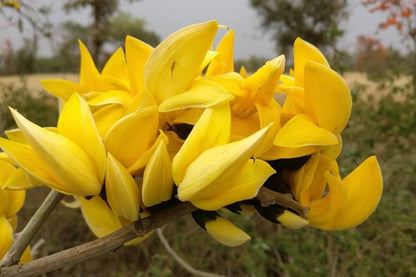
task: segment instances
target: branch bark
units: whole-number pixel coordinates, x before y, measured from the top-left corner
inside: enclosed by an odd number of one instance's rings
[[[8,277],[17,276],[21,277],[39,275],[48,272],[56,270],[64,266],[70,266],[87,260],[117,249],[127,242],[137,237],[141,237],[147,233],[190,213],[198,209],[188,202],[179,202],[179,203],[156,210],[148,217],[137,221],[109,235],[81,245],[20,265],[7,266],[0,269],[0,277]],[[262,187],[259,191],[257,198],[263,206],[268,206],[276,204],[292,209],[299,213],[303,217],[307,218],[307,208],[303,207],[289,195],[278,193],[269,189]]]
[[[271,205],[278,204],[283,207],[292,209],[296,212],[302,217],[306,219],[308,218],[308,208],[301,205],[296,201],[293,198],[291,194],[285,194],[279,193],[265,187],[261,187],[257,195],[257,198],[260,202],[262,206],[266,207]]]
[[[142,236],[151,231],[192,212],[197,209],[193,205],[188,202],[181,202],[172,206],[156,211],[150,216],[135,222],[109,235],[81,245],[23,264],[5,267],[0,269],[0,277],[8,277],[17,276],[21,277],[38,275],[58,269],[64,266],[68,266],[73,265],[115,250],[122,246],[126,242],[137,237]]]

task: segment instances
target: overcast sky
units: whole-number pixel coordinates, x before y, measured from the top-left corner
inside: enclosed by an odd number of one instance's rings
[[[121,10],[131,13],[133,16],[145,18],[149,28],[164,38],[173,32],[187,25],[213,19],[217,19],[220,23],[236,29],[235,58],[246,58],[252,55],[268,57],[276,56],[274,43],[269,34],[260,28],[260,22],[254,9],[250,8],[249,0],[144,0],[131,4],[124,0]],[[374,35],[378,24],[385,16],[378,14],[369,14],[365,8],[361,6],[360,0],[350,0],[349,8],[350,16],[348,22],[343,23],[346,33],[340,43],[341,48],[350,51],[354,49],[357,35]],[[81,23],[90,23],[89,11],[86,10],[68,15],[63,12],[60,5],[64,1],[42,0],[34,0],[30,3],[40,6],[47,2],[53,11],[51,19],[55,27],[66,20],[74,20]],[[21,40],[24,34],[19,33],[15,27],[10,26],[4,18],[0,18],[0,50],[6,39],[11,39],[15,48],[21,47]],[[377,37],[381,38],[383,43],[387,46],[391,45],[397,48],[403,47],[399,37],[395,30],[379,32]],[[52,52],[45,42],[41,44],[41,55],[47,55]]]

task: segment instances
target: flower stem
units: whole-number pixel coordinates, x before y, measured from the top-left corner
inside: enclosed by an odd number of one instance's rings
[[[52,189],[41,205],[21,232],[17,234],[15,239],[11,247],[0,263],[0,268],[7,266],[13,265],[18,263],[22,254],[31,241],[45,221],[50,214],[63,197],[63,194],[53,190]]]

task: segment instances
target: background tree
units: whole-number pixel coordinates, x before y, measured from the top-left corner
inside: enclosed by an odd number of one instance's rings
[[[336,42],[344,33],[340,26],[340,22],[348,17],[347,4],[347,0],[321,0],[311,1],[299,0],[295,1],[291,0],[250,0],[251,5],[261,17],[261,23],[263,28],[273,33],[274,38],[276,42],[276,48],[280,53],[288,55],[295,39],[299,36],[327,52],[329,49],[334,59],[337,53]]]
[[[416,98],[416,25],[416,0],[365,0],[361,3],[367,7],[371,13],[376,12],[384,13],[386,16],[384,21],[379,24],[378,29],[385,30],[389,28],[396,28],[401,35],[404,42],[406,42],[409,50],[413,65],[410,66],[409,71],[412,77],[413,94]]]

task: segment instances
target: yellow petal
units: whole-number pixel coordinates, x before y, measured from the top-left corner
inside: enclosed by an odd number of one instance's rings
[[[96,124],[97,130],[101,138],[105,138],[109,130],[116,122],[122,118],[124,111],[123,106],[116,104],[112,105],[109,105],[100,109],[97,111],[93,113],[94,120]]]
[[[200,80],[195,82],[193,86],[185,92],[174,96],[167,99],[167,100],[160,104],[159,109],[160,112],[166,112],[180,109],[193,108],[208,108],[232,100],[233,96],[221,86],[213,82],[205,80]]]
[[[278,103],[272,98],[268,103],[259,102],[255,104],[257,110],[259,115],[260,127],[263,128],[267,126],[271,123],[273,124],[268,134],[264,140],[262,144],[256,152],[254,156],[257,157],[265,152],[273,146],[273,142],[276,136],[276,135],[280,128],[280,111],[281,109]]]
[[[336,134],[340,134],[347,124],[351,112],[352,100],[348,86],[338,73],[323,65],[313,62],[308,62],[305,66],[305,107],[308,113],[315,119],[319,126],[328,130]]]
[[[120,80],[128,80],[128,72],[127,67],[126,60],[123,49],[120,47],[113,53],[105,65],[101,73],[103,75],[110,76],[113,78]]]
[[[329,64],[326,59],[320,51],[320,50],[313,45],[305,41],[300,38],[297,38],[294,43],[294,75],[296,82],[297,86],[304,87],[304,68],[305,64],[309,61],[313,61],[323,65],[329,68]]]
[[[219,192],[224,190],[224,187],[230,179],[237,172],[241,171],[247,161],[254,153],[266,135],[270,127],[271,126],[264,128],[252,135],[242,140],[212,148],[204,152],[193,162],[189,165],[183,180],[179,185],[178,192],[178,196],[181,201],[187,201],[191,199],[199,199],[205,196],[215,195]]]
[[[59,181],[56,177],[52,171],[48,166],[33,150],[30,145],[22,144],[18,143],[1,138],[0,139],[0,146],[16,163],[27,172],[40,183],[48,186],[59,191],[66,193],[70,193],[71,187],[66,184]]]
[[[327,182],[329,190],[326,196],[318,200],[310,202],[310,209],[308,214],[309,218],[309,223],[313,226],[322,229],[329,229],[333,225],[336,220],[337,213],[344,204],[346,200],[348,195],[348,191],[344,183],[339,179],[328,172],[327,171],[324,175]]]
[[[77,83],[70,81],[66,80],[54,79],[44,79],[46,80],[41,80],[41,83],[45,90],[49,92],[51,94],[59,98],[61,98],[65,101],[68,100],[71,95],[76,92],[82,94],[86,92],[84,88],[80,85]]]
[[[274,144],[267,152],[263,153],[260,157],[265,160],[270,160],[285,159],[294,158],[311,155],[312,154],[317,152],[321,150],[322,147],[316,146],[307,146],[296,148],[275,146]]]
[[[81,210],[85,220],[91,231],[98,237],[102,237],[107,235],[123,227],[122,226],[117,216],[111,211],[106,202],[102,200],[100,196],[95,196],[89,200],[88,200],[83,197],[79,197],[81,205]]]
[[[99,106],[111,104],[120,104],[124,106],[128,104],[132,99],[132,98],[131,94],[125,91],[119,90],[110,90],[112,91],[107,91],[99,94],[98,96],[91,98],[88,100],[88,104],[92,106]]]
[[[30,245],[28,246],[27,246],[22,255],[19,261],[19,265],[20,264],[26,263],[33,260],[31,253],[31,249]]]
[[[299,229],[304,227],[309,224],[309,222],[301,217],[287,210],[283,210],[285,211],[280,215],[279,215],[277,219],[281,224],[287,228],[292,229]]]
[[[26,192],[23,190],[4,190],[4,192],[8,194],[8,206],[5,213],[6,217],[10,217],[17,213],[23,206],[23,205],[25,201]]]
[[[27,189],[32,188],[38,185],[38,184],[31,182],[29,176],[27,176],[26,172],[21,168],[17,168],[9,177],[0,189],[4,189],[5,188],[13,190],[23,190]]]
[[[250,97],[256,99],[253,101],[260,101],[265,104],[269,103],[273,96],[275,92],[275,88],[278,81],[284,69],[285,62],[285,58],[283,55],[266,62],[264,66],[259,69],[253,74],[249,77],[243,81],[242,88],[250,91]]]
[[[331,230],[338,230],[350,228],[360,224],[370,216],[378,205],[381,198],[383,187],[383,179],[379,165],[375,156],[371,156],[350,173],[350,174],[342,180],[348,191],[348,195],[344,204],[338,212]]]
[[[132,91],[135,95],[143,90],[143,75],[145,64],[149,56],[153,49],[151,46],[141,41],[130,36],[126,36],[125,44],[126,50],[126,55],[128,71]]]
[[[13,241],[12,233],[13,233],[12,227],[10,225],[8,221],[4,215],[0,215],[0,259],[2,259],[9,249]]]
[[[257,159],[256,160],[250,159],[246,163],[240,172],[235,173],[226,183],[217,185],[224,187],[217,194],[211,195],[207,194],[201,195],[201,198],[191,199],[192,204],[197,207],[204,210],[217,210],[231,204],[236,202],[253,198],[257,195],[258,191],[263,184],[275,171],[269,164],[261,160]]]
[[[165,140],[160,140],[158,145],[148,163],[146,167],[143,175],[142,194],[142,200],[145,206],[150,207],[160,203],[168,200],[172,197],[173,185],[171,162],[166,146]]]
[[[4,184],[7,180],[16,170],[16,168],[10,163],[3,161],[0,160],[0,189],[4,187]]]
[[[221,105],[211,108],[205,110],[180,149],[173,159],[172,164],[173,179],[177,185],[181,183],[185,175],[185,173],[189,165],[203,152],[213,147],[227,143],[229,140],[231,124],[230,111],[228,103],[226,103]]]
[[[311,121],[309,117],[301,114],[294,117],[281,128],[276,137],[274,141],[275,145],[283,147],[289,147],[296,148],[306,146],[312,146],[335,145],[338,143],[338,139],[336,135],[325,129],[317,126],[316,124]]]
[[[153,145],[131,166],[128,169],[129,173],[133,175],[138,175],[141,169],[144,168],[149,161],[152,156],[154,152],[162,141],[166,145],[170,140],[165,134],[164,132],[160,131],[160,133],[157,139]]]
[[[122,164],[118,161],[110,154],[108,156],[107,163],[106,180],[105,184],[107,200],[111,208],[115,215],[133,221],[137,220],[139,216],[140,205],[139,192],[138,187],[134,179]]]
[[[99,73],[91,56],[88,50],[84,44],[79,40],[78,40],[80,51],[81,60],[80,71],[80,85],[88,92],[92,91],[97,90],[96,87],[95,81]]]
[[[64,136],[77,144],[88,156],[95,166],[99,182],[102,183],[104,179],[105,172],[106,156],[103,142],[99,134],[93,117],[86,101],[77,94],[73,94],[64,106],[60,114],[58,122],[58,133]]]
[[[157,107],[153,106],[137,110],[133,113],[127,115],[114,124],[108,132],[105,139],[105,145],[107,150],[119,161],[127,168],[134,164],[146,151],[154,140],[158,129],[158,114]]]
[[[215,75],[226,73],[234,71],[234,50],[233,46],[234,46],[235,33],[233,29],[230,29],[224,36],[218,44],[216,50],[219,54],[211,62],[207,69],[206,76]]]
[[[205,225],[206,230],[210,236],[219,242],[223,244],[228,246],[233,247],[239,246],[245,243],[252,238],[250,236],[229,221],[221,217],[217,217],[216,219],[208,222]]]
[[[185,90],[193,79],[199,74],[200,66],[205,56],[211,45],[217,31],[218,25],[216,21],[211,21],[193,25],[184,28],[171,35],[158,45],[150,55],[146,64],[144,72],[144,82],[145,90],[152,94],[158,103],[160,103],[172,96],[177,94]]]
[[[63,136],[44,129],[26,119],[15,110],[11,109],[14,118],[17,124],[36,153],[52,171],[54,176],[62,183],[66,184],[71,189],[70,193],[81,195],[93,195],[98,194],[101,190],[102,182],[98,176],[96,166],[85,152],[74,142]]]

